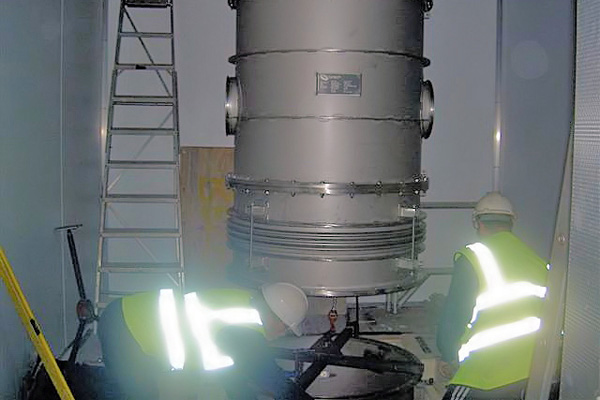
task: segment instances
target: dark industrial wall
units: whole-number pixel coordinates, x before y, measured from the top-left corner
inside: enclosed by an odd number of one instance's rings
[[[100,173],[100,111],[102,62],[102,0],[52,0],[3,0],[0,4],[0,244],[5,250],[26,295],[55,353],[60,351],[74,334],[76,323],[74,306],[77,295],[63,235],[53,231],[55,227],[68,223],[84,223],[84,228],[75,235],[86,280],[91,291],[95,256],[95,239],[97,234]],[[31,347],[6,291],[0,288],[0,399],[14,399],[19,381],[31,357]]]
[[[561,399],[572,399],[598,398],[600,381],[600,278],[599,258],[600,252],[600,96],[600,0],[577,0],[576,107],[574,129],[574,143],[570,245],[566,298],[563,354],[562,352]]]

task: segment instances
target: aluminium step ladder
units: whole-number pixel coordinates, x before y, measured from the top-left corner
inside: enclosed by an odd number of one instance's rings
[[[107,123],[95,298],[97,311],[102,310],[113,299],[138,292],[169,287],[184,287],[184,273],[179,178],[179,133],[177,76],[175,68],[173,8],[172,0],[121,0],[115,51],[115,60],[110,89]]]

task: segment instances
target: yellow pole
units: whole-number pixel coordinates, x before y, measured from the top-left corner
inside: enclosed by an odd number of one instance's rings
[[[13,301],[18,314],[33,344],[43,363],[45,368],[62,400],[75,400],[68,386],[64,377],[57,364],[53,354],[29,305],[23,293],[3,250],[0,246],[0,276],[5,283],[9,294]]]

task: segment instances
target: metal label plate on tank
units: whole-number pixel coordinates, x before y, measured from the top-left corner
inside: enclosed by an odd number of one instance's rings
[[[317,73],[317,95],[337,95],[360,96],[362,89],[362,74],[344,74],[322,73]]]

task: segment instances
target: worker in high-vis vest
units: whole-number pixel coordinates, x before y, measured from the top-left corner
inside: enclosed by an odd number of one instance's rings
[[[137,294],[121,298],[110,303],[101,315],[98,326],[98,332],[107,372],[118,388],[114,394],[115,398],[138,399],[158,399],[161,391],[160,382],[166,376],[186,376],[201,382],[201,377],[209,375],[222,386],[230,400],[252,399],[255,392],[266,393],[277,399],[292,399],[298,391],[294,384],[276,364],[268,345],[268,341],[285,335],[288,330],[300,336],[300,325],[305,317],[308,307],[307,297],[301,289],[288,283],[265,284],[260,291],[240,289],[215,289],[181,295],[171,289]]]
[[[437,344],[441,354],[440,373],[451,380],[443,400],[480,399],[521,399],[524,395],[537,337],[536,332],[540,329],[542,304],[546,296],[546,280],[550,266],[511,231],[516,217],[511,202],[498,192],[489,192],[477,204],[473,213],[473,224],[477,231],[479,240],[464,247],[454,254],[454,270],[445,306],[438,327]]]

